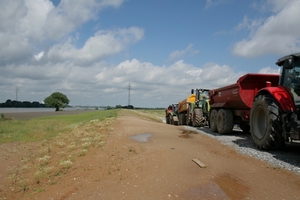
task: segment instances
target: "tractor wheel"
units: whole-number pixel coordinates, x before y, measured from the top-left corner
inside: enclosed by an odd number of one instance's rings
[[[273,149],[277,149],[283,147],[285,144],[284,139],[281,134],[282,130],[282,126],[281,115],[282,111],[278,103],[272,96],[268,95],[260,95],[256,97],[254,102],[253,102],[250,114],[250,130],[252,138],[255,144],[258,148],[266,150]]]
[[[185,124],[185,114],[183,113],[179,113],[178,120],[178,125],[180,125],[180,126]]]
[[[233,115],[231,111],[232,110],[225,109],[221,109],[218,111],[217,118],[217,128],[219,133],[222,134],[227,134],[232,132],[234,124],[233,119]]]
[[[169,115],[167,116],[166,117],[166,124],[170,124],[170,117],[168,117],[171,115]]]
[[[182,125],[186,125],[186,119],[187,117],[185,113],[182,113]]]
[[[218,113],[216,109],[215,109],[211,111],[210,117],[210,121],[209,124],[210,122],[210,127],[212,131],[213,132],[217,132],[217,113]]]
[[[171,115],[167,116],[169,117],[169,121],[171,125],[175,125],[174,124],[173,116]]]
[[[193,127],[199,127],[203,124],[201,124],[201,120],[203,117],[203,110],[199,108],[195,108],[193,112],[193,116],[192,123]]]

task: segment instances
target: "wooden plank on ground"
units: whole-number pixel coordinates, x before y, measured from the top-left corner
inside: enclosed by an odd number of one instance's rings
[[[206,165],[203,163],[198,159],[192,159],[192,161],[196,163],[196,164],[202,168],[206,168]]]

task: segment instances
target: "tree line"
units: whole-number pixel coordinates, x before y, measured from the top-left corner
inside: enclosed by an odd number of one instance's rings
[[[2,103],[0,103],[0,107],[8,107],[25,108],[33,108],[46,107],[46,105],[38,102],[36,101],[31,102],[27,101],[20,101],[12,100],[8,99],[6,102]]]

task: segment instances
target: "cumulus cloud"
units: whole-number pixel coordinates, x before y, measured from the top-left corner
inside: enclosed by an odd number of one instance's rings
[[[291,51],[295,52],[300,50],[300,27],[296,25],[300,17],[300,2],[297,0],[291,0],[287,1],[268,1],[270,8],[274,13],[262,22],[255,20],[251,20],[245,17],[244,20],[237,28],[246,27],[252,31],[248,38],[241,41],[235,43],[233,50],[233,54],[240,56],[247,57],[257,57],[266,54],[271,54],[284,55]]]
[[[72,105],[77,105],[83,102],[92,105],[102,105],[102,102],[109,102],[108,104],[112,106],[120,104],[127,105],[128,89],[128,84],[131,83],[131,101],[134,106],[141,106],[150,107],[154,105],[163,106],[170,103],[170,99],[176,102],[180,101],[188,96],[191,89],[200,88],[206,88],[211,89],[234,83],[242,73],[235,73],[232,68],[226,65],[219,65],[215,63],[208,63],[201,66],[196,66],[186,63],[182,59],[176,62],[167,66],[166,65],[160,66],[155,65],[150,62],[143,62],[137,59],[132,59],[123,61],[118,64],[114,65],[103,61],[91,63],[88,70],[75,62],[65,61],[54,63],[49,62],[42,65],[37,64],[8,65],[3,68],[0,75],[0,91],[5,91],[4,96],[8,92],[13,94],[17,85],[19,89],[19,98],[25,100],[36,100],[41,101],[47,96],[53,92],[58,91],[62,92],[68,96]]]
[[[141,28],[135,27],[131,27],[127,29],[106,30],[102,30],[97,32],[91,37],[86,41],[83,47],[79,49],[73,44],[71,39],[67,40],[64,44],[57,44],[52,47],[49,51],[47,55],[50,60],[54,59],[57,60],[66,60],[73,59],[79,61],[92,61],[106,58],[118,53],[126,48],[129,44],[134,43],[138,41],[142,38],[144,34],[144,30]]]
[[[188,55],[193,55],[198,53],[191,44],[182,50],[176,50],[170,53],[168,65],[157,65],[134,58],[109,63],[108,59],[128,49],[130,45],[140,41],[144,38],[145,32],[143,28],[134,26],[121,28],[116,27],[111,29],[97,30],[91,34],[78,47],[78,41],[80,34],[76,32],[84,23],[98,18],[98,12],[107,7],[118,8],[125,0],[61,0],[59,4],[55,7],[50,0],[1,0],[0,7],[3,12],[0,12],[0,65],[1,69],[0,78],[0,102],[4,102],[9,98],[14,99],[16,87],[19,91],[19,100],[25,101],[42,101],[53,92],[59,91],[67,95],[73,105],[83,104],[96,105],[108,105],[112,106],[120,104],[126,106],[128,94],[128,84],[131,83],[131,101],[134,106],[164,106],[170,103],[180,101],[189,95],[190,89],[201,88],[211,89],[234,83],[243,72],[236,73],[232,67],[215,63],[208,63],[197,66],[184,62],[183,58]]]
[[[12,1],[8,0],[2,0],[0,3],[1,10],[0,15],[1,24],[0,25],[0,57],[1,63],[13,61],[20,59],[24,60],[24,58],[31,59],[32,55],[32,52],[42,44],[60,40],[62,38],[67,36],[87,21],[97,18],[97,13],[104,8],[109,6],[116,7],[120,6],[123,2],[123,0],[88,0],[84,1],[76,0],[61,0],[59,5],[55,7],[50,0],[16,0]]]

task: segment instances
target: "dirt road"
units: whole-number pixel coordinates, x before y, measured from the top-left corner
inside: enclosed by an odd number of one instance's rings
[[[300,176],[292,172],[274,167],[262,161],[239,154],[232,148],[222,145],[219,141],[201,134],[195,134],[186,130],[182,127],[168,125],[163,123],[155,122],[145,117],[142,117],[131,111],[122,111],[114,124],[113,129],[108,138],[106,145],[101,148],[95,148],[85,156],[78,159],[69,171],[54,184],[50,184],[40,193],[7,194],[0,199],[103,199],[300,199]],[[191,159],[199,159],[206,167],[202,168]]]

